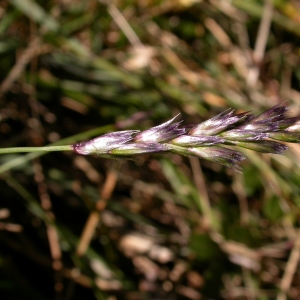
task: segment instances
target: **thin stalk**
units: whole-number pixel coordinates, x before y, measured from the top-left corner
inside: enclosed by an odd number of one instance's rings
[[[102,134],[106,132],[111,131],[115,129],[115,125],[106,125],[108,126],[104,126],[89,130],[89,131],[84,132],[68,137],[51,144],[45,147],[61,146],[61,144],[70,143],[72,143],[76,141],[89,138],[96,135]],[[44,152],[39,151],[41,152],[37,152],[29,153],[25,155],[21,155],[15,158],[0,165],[0,175],[9,170],[27,162],[31,160],[41,156],[48,152],[44,151]]]
[[[0,148],[0,154],[20,153],[37,152],[41,152],[60,151],[73,151],[73,146],[71,145],[63,145],[59,146],[52,146],[34,147],[24,147],[6,148]]]

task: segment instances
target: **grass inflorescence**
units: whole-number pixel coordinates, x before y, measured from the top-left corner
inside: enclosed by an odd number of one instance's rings
[[[236,170],[241,170],[237,164],[246,158],[243,154],[235,150],[223,146],[225,145],[246,148],[258,152],[278,154],[282,154],[288,147],[280,142],[296,143],[300,141],[300,117],[287,117],[288,107],[279,104],[256,116],[250,112],[234,114],[234,110],[226,111],[208,120],[193,126],[189,126],[182,125],[182,122],[173,122],[178,115],[170,120],[164,123],[141,132],[137,130],[130,130],[114,132],[103,135],[86,142],[78,143],[72,146],[75,152],[86,155],[89,154],[106,155],[104,157],[119,158],[152,153],[171,152],[188,156],[194,156],[220,163],[228,167],[232,167]]]

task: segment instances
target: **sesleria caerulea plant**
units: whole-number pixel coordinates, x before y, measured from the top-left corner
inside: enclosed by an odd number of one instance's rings
[[[225,165],[239,171],[238,163],[245,159],[245,156],[240,152],[225,146],[232,146],[246,148],[254,151],[266,153],[281,154],[289,147],[279,142],[296,143],[300,142],[300,116],[292,117],[287,116],[288,108],[284,105],[277,105],[256,116],[248,112],[238,114],[234,114],[234,110],[228,110],[208,120],[196,125],[183,125],[182,121],[178,122],[173,122],[178,116],[162,124],[143,131],[135,130],[130,130],[113,132],[102,135],[86,142],[81,142],[74,145],[40,147],[0,148],[0,154],[16,152],[61,151],[74,151],[79,154],[86,155],[92,154],[112,159],[130,158],[137,155],[156,153],[162,153],[171,152],[186,156],[193,156],[205,159]]]

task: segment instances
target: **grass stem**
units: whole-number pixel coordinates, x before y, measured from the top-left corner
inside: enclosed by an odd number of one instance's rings
[[[21,153],[24,152],[26,153],[31,152],[41,152],[60,151],[72,151],[73,149],[72,145],[61,145],[59,146],[53,146],[35,147],[23,147],[5,148],[0,148],[0,154]]]

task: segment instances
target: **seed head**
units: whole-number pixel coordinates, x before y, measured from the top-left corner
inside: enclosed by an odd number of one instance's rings
[[[206,121],[201,123],[190,130],[189,134],[193,136],[201,135],[199,136],[206,135],[215,135],[225,130],[230,127],[234,124],[242,121],[247,118],[247,113],[237,114],[239,115],[233,115],[234,111],[235,110],[231,110],[228,112],[226,111]]]
[[[142,132],[141,132],[134,137],[134,141],[138,143],[142,142],[151,143],[151,142],[155,143],[166,142],[170,140],[186,133],[186,129],[184,128],[179,128],[180,122],[175,123],[171,124],[172,123],[174,119],[178,117],[178,115],[176,116],[170,120],[160,125],[151,128]]]
[[[109,150],[117,148],[122,145],[132,140],[134,135],[138,133],[140,131],[136,130],[130,130],[126,131],[121,131],[108,133],[101,136],[93,139],[89,141],[85,142],[78,143],[74,145],[73,146],[74,151],[80,154],[86,155],[91,154],[103,154],[108,153]]]
[[[189,150],[190,154],[196,156],[215,162],[217,162],[228,167],[234,168],[235,170],[240,171],[240,167],[236,164],[238,163],[246,158],[243,154],[237,151],[230,149],[222,147],[216,146],[211,146],[213,147],[209,147],[189,148]]]
[[[219,163],[239,171],[240,169],[237,164],[245,158],[243,154],[237,151],[219,146],[223,144],[245,148],[258,152],[278,154],[282,154],[289,147],[277,141],[296,143],[300,142],[300,116],[289,118],[285,116],[289,108],[283,105],[277,105],[257,116],[247,112],[235,115],[233,110],[228,110],[208,120],[197,125],[189,125],[181,126],[181,122],[172,123],[177,116],[162,124],[151,128],[142,132],[135,130],[122,131],[109,133],[93,139],[87,142],[78,143],[73,146],[74,151],[80,154],[97,154],[111,158],[123,158],[141,154],[167,152],[175,153],[186,156],[195,156]]]

